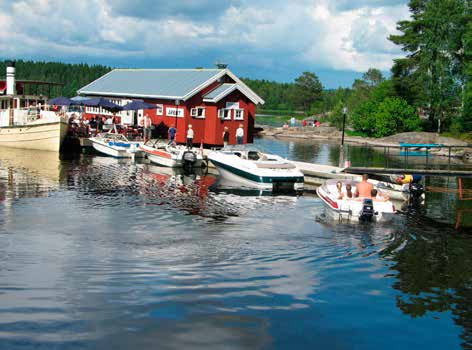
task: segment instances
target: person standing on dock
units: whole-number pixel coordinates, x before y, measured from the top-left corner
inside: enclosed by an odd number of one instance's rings
[[[172,124],[168,131],[169,142],[168,144],[170,145],[175,143],[175,138],[177,131],[174,124]]]
[[[242,144],[243,144],[244,137],[244,133],[243,124],[240,124],[237,130],[236,129],[236,134],[237,144],[241,145]]]
[[[188,125],[187,135],[187,139],[186,146],[191,149],[192,147],[193,149],[193,145],[194,131],[191,124]]]
[[[147,114],[145,114],[144,119],[144,140],[145,142],[151,139],[152,133],[152,121],[149,115]]]
[[[223,136],[223,144],[225,148],[228,145],[229,141],[229,134],[228,127],[225,126],[224,129],[222,136]]]

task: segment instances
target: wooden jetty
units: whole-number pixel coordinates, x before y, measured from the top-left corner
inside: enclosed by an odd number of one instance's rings
[[[420,169],[398,168],[390,168],[368,167],[350,167],[345,169],[346,172],[353,174],[365,174],[363,173],[372,174],[414,174],[426,176],[434,176],[457,177],[472,177],[472,171],[461,170],[441,169]]]

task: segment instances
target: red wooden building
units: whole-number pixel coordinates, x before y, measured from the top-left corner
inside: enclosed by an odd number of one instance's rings
[[[123,105],[134,99],[140,99],[146,102],[156,104],[157,109],[134,112],[120,112],[122,123],[135,125],[138,115],[148,114],[156,126],[164,124],[169,128],[173,123],[177,129],[176,141],[181,143],[185,142],[188,125],[192,125],[195,133],[194,138],[194,143],[203,143],[207,145],[223,145],[222,135],[224,126],[228,127],[230,134],[230,144],[236,143],[236,130],[241,123],[244,129],[244,141],[251,144],[255,117],[256,106],[265,102],[228,69],[115,69],[86,86],[78,90],[79,95],[94,97],[100,96],[108,98],[114,102]],[[86,118],[95,115],[106,115],[110,113],[98,108],[86,107]]]

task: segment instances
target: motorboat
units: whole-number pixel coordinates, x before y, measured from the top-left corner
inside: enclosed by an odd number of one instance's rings
[[[379,200],[375,198],[365,198],[361,197],[355,198],[349,198],[345,195],[341,196],[337,187],[337,182],[341,183],[343,193],[346,189],[346,185],[350,184],[352,193],[355,193],[358,182],[350,180],[343,180],[331,179],[326,181],[323,185],[317,188],[317,193],[319,197],[327,207],[327,214],[340,221],[345,220],[349,221],[386,222],[391,221],[396,213],[395,207],[390,200]]]
[[[201,150],[198,150],[181,145],[169,144],[159,140],[154,140],[152,139],[140,146],[140,150],[145,153],[148,159],[153,163],[169,167],[180,167],[197,168],[202,166],[203,160],[203,155]]]
[[[118,158],[122,158],[143,157],[144,155],[140,148],[142,142],[134,141],[130,141],[126,136],[122,134],[115,133],[109,132],[111,133],[102,133],[95,136],[89,139],[92,143],[93,148],[99,152],[106,155]]]
[[[245,187],[275,191],[280,190],[302,190],[304,186],[304,175],[293,163],[277,155],[264,153],[259,150],[242,146],[242,147],[233,146],[209,153],[208,158],[218,170],[220,177],[220,183]]]

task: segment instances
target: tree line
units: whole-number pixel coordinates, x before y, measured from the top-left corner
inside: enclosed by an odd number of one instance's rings
[[[100,65],[76,64],[71,64],[56,62],[47,62],[24,60],[16,60],[16,80],[34,80],[54,82],[64,84],[60,86],[51,87],[51,91],[47,86],[39,86],[31,92],[39,94],[47,95],[52,98],[62,95],[62,96],[71,97],[75,96],[78,89],[88,84],[111,70],[111,67]],[[6,73],[6,61],[0,61],[0,76]]]

